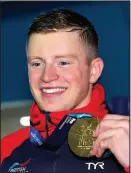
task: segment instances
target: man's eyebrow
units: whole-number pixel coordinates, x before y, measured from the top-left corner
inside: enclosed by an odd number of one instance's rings
[[[57,59],[61,58],[65,58],[70,57],[74,58],[78,57],[74,54],[59,54],[61,55],[56,55],[55,57],[56,59],[59,58]]]
[[[74,58],[78,57],[74,54],[58,54],[60,55],[55,55],[54,57],[55,59],[64,58],[70,57]],[[28,56],[29,61],[30,60],[37,59],[44,60],[44,58],[43,57],[35,56]]]
[[[38,56],[28,56],[27,58],[30,60],[36,59],[43,60],[43,58]]]

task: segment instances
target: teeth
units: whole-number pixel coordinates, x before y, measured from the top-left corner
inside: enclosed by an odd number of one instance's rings
[[[42,91],[45,93],[50,93],[48,94],[52,93],[55,93],[62,92],[66,90],[65,88],[56,88],[54,89],[43,89]]]

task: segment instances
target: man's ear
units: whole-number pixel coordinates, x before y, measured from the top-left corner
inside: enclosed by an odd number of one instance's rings
[[[98,80],[101,75],[104,65],[104,63],[102,59],[100,58],[96,58],[94,59],[93,59],[90,65],[90,83],[93,84]]]

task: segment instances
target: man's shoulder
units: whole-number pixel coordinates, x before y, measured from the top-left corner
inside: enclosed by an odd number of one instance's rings
[[[1,139],[1,154],[0,158],[1,162],[6,158],[11,155],[11,154],[15,148],[20,146],[25,140],[29,138],[29,127],[25,127],[27,128],[22,128],[6,136]]]

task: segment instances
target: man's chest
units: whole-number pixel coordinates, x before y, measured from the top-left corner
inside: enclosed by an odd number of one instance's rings
[[[122,172],[117,164],[114,160],[115,159],[111,158],[103,160],[99,160],[96,158],[92,158],[82,159],[75,156],[73,154],[70,150],[67,143],[64,144],[60,149],[56,151],[52,151],[46,150],[43,148],[37,148],[33,146],[27,141],[22,146],[15,150],[9,158],[5,159],[5,160],[2,167],[2,171],[9,172],[84,172],[100,172],[102,173],[107,172],[105,173],[112,172]]]

